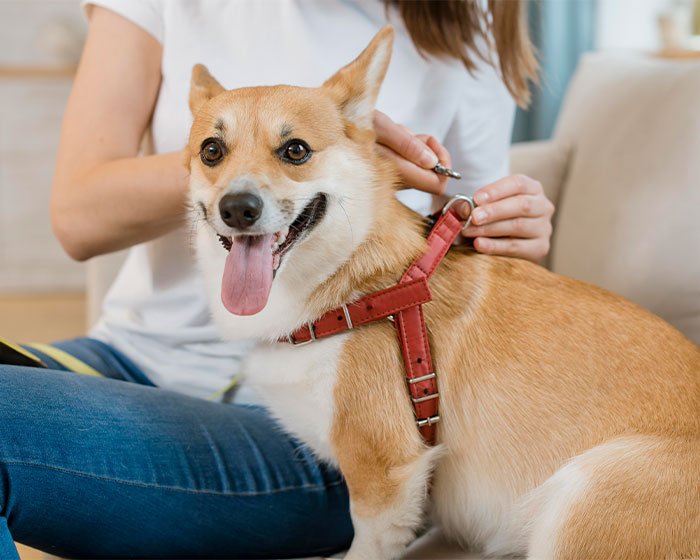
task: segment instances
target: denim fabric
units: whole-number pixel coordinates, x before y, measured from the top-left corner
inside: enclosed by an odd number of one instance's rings
[[[75,558],[275,558],[329,554],[348,546],[352,538],[347,490],[339,473],[317,461],[309,450],[283,432],[262,408],[209,402],[137,383],[78,375],[62,371],[0,365],[0,559],[17,559],[12,539],[56,555]],[[79,357],[100,371],[105,368],[85,352]]]
[[[60,349],[90,366],[106,377],[136,383],[142,385],[155,386],[134,362],[120,351],[97,339],[83,337],[54,343],[50,346]],[[40,350],[32,347],[25,347],[26,350],[40,358],[49,368],[59,370],[66,370],[65,366]]]

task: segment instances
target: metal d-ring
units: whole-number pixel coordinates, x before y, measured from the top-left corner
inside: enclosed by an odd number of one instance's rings
[[[446,214],[449,210],[455,203],[459,201],[463,201],[468,203],[471,209],[465,225],[462,227],[466,228],[471,224],[472,218],[473,213],[476,207],[476,203],[474,201],[472,197],[465,195],[459,194],[452,197],[445,205],[442,210],[442,215]]]

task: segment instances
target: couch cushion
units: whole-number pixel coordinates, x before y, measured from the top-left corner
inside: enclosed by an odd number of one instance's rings
[[[546,196],[557,206],[559,197],[567,172],[570,155],[570,148],[564,144],[551,140],[545,141],[533,141],[513,144],[510,150],[510,169],[511,173],[523,174],[532,177],[541,183]]]
[[[572,82],[555,133],[556,141],[572,146],[572,156],[556,215],[556,228],[550,262],[554,271],[600,285],[639,303],[668,320],[692,339],[700,342],[700,64],[692,62],[668,62],[645,57],[596,54],[584,58]]]

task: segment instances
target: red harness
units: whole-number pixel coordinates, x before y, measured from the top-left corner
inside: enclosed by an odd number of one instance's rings
[[[291,334],[286,341],[296,345],[307,344],[321,338],[349,330],[364,324],[387,318],[395,325],[402,352],[409,394],[414,407],[417,426],[426,443],[433,446],[436,442],[435,424],[440,420],[437,380],[431,357],[429,338],[421,306],[433,299],[427,282],[463,228],[470,223],[471,214],[465,225],[458,216],[453,204],[460,200],[467,202],[473,211],[474,203],[470,197],[458,195],[446,204],[427,237],[427,249],[423,255],[413,262],[396,285],[365,296],[355,302],[347,304],[328,312],[312,323],[308,323]]]

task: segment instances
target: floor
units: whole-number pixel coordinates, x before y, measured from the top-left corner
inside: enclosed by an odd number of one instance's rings
[[[40,295],[22,295],[0,296],[0,336],[16,342],[48,342],[81,335],[85,333],[85,297],[81,294],[45,294]]]
[[[17,342],[49,342],[61,339],[79,336],[85,333],[85,297],[81,294],[51,294],[49,295],[24,295],[0,296],[0,337]],[[20,560],[45,560],[46,556],[35,550],[19,545]]]

